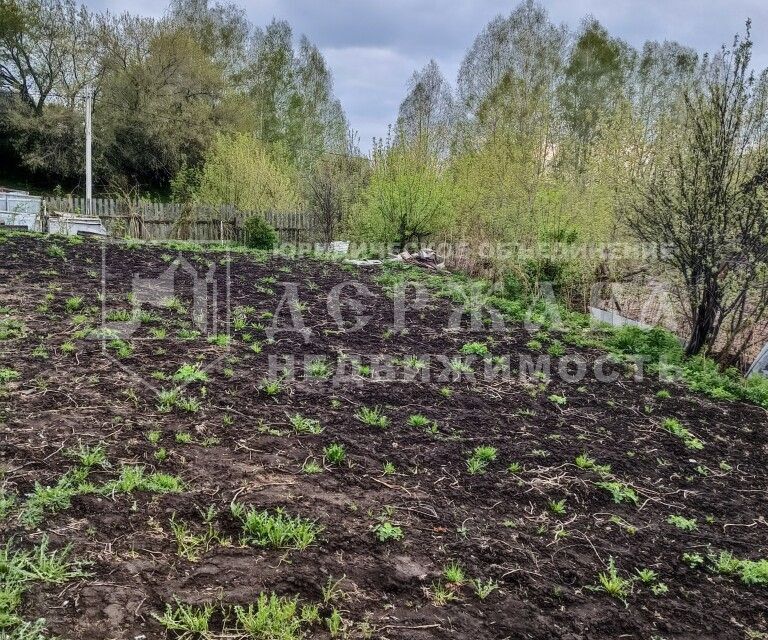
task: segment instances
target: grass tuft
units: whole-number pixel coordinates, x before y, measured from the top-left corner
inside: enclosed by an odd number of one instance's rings
[[[283,549],[289,549],[304,550],[316,541],[318,535],[322,532],[323,528],[312,521],[298,517],[289,517],[281,507],[272,512],[254,508],[246,509],[242,504],[232,503],[231,508],[232,514],[241,521],[243,530],[242,541],[246,544]]]

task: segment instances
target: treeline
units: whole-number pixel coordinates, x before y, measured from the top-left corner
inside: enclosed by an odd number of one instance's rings
[[[97,190],[104,192],[138,191],[168,193],[173,180],[201,168],[207,155],[228,139],[246,135],[269,150],[274,162],[304,172],[328,151],[347,152],[350,142],[348,123],[339,101],[334,97],[331,74],[319,50],[304,36],[297,41],[288,23],[275,21],[263,28],[249,24],[242,9],[232,4],[209,6],[206,0],[173,0],[162,19],[94,12],[69,0],[0,0],[0,162],[5,175],[16,173],[48,189],[58,184],[66,191],[82,182],[84,137],[83,106],[86,90],[94,92],[93,164]]]
[[[685,88],[697,82],[710,59],[676,42],[647,42],[640,51],[610,34],[597,20],[587,17],[576,31],[552,22],[543,6],[528,0],[507,16],[495,18],[475,40],[463,59],[456,83],[452,86],[434,61],[413,74],[390,138],[381,144],[374,155],[374,164],[383,173],[399,171],[391,165],[414,163],[421,171],[402,170],[414,181],[444,183],[437,188],[430,186],[432,197],[414,205],[413,215],[404,222],[395,224],[407,242],[437,228],[450,229],[453,235],[500,240],[533,241],[556,239],[604,240],[617,232],[617,213],[633,182],[652,165],[654,159],[681,128],[681,101]],[[369,205],[380,208],[380,194]],[[414,182],[414,192],[423,192]]]
[[[471,247],[457,264],[502,283],[511,295],[534,293],[541,281],[551,281],[561,295],[584,304],[597,282],[609,283],[643,271],[648,281],[663,282],[677,299],[678,320],[689,324],[686,349],[689,356],[706,351],[733,362],[755,341],[763,340],[768,303],[768,74],[752,72],[750,28],[711,56],[674,42],[648,42],[639,50],[609,33],[597,20],[587,17],[575,31],[552,22],[541,4],[526,0],[507,16],[497,17],[479,34],[463,59],[455,86],[448,82],[434,62],[414,73],[390,136],[376,145],[371,162],[372,173],[351,216],[349,230],[363,238],[405,242],[441,239]],[[612,248],[627,241],[642,252],[625,262]],[[585,245],[597,246],[600,251],[584,252]]]

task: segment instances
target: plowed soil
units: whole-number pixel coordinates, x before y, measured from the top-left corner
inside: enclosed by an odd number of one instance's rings
[[[540,350],[524,328],[508,323],[506,331],[448,331],[452,302],[435,296],[421,310],[406,310],[405,331],[393,329],[393,300],[378,283],[380,268],[352,269],[331,261],[189,251],[10,234],[0,237],[0,320],[16,328],[0,342],[0,367],[19,373],[0,389],[0,483],[16,504],[0,523],[2,542],[30,549],[47,534],[52,549],[71,545],[71,556],[83,562],[86,575],[61,584],[32,582],[20,608],[24,620],[45,619],[51,635],[76,640],[177,638],[156,620],[170,603],[248,605],[267,592],[318,604],[324,618],[336,607],[344,622],[339,637],[425,639],[768,638],[768,587],[714,571],[711,558],[723,551],[754,562],[768,556],[766,411],[747,404],[714,401],[653,377],[638,380],[620,365],[616,382],[599,383],[591,371],[579,382],[516,372],[520,355],[537,358],[557,336],[539,336]],[[97,487],[115,478],[126,464],[179,477],[185,486],[181,493],[85,491],[32,526],[22,523],[24,504],[37,485],[52,486],[74,465],[72,450],[103,446],[109,465],[94,468],[89,479]],[[193,277],[179,268],[174,291],[181,304],[141,306],[150,314],[125,340],[131,350],[120,355],[111,333],[105,342],[87,334],[134,308],[135,278],[156,278],[178,264],[180,256],[203,275],[213,269],[204,311],[218,301],[220,343],[194,331]],[[313,520],[324,529],[304,551],[243,545],[240,524],[230,513],[231,502]],[[439,357],[460,358],[463,345],[485,343],[493,356],[511,356],[511,376],[484,377],[482,357],[465,359],[479,375],[458,377]],[[182,395],[197,400],[198,410],[163,409],[157,393],[177,385],[171,378],[183,365],[198,363],[208,379],[184,385]],[[394,358],[396,369],[412,355],[432,362],[411,381],[382,379],[357,366],[376,363],[374,356]],[[212,526],[218,537],[191,560],[180,555],[171,520],[201,534]],[[450,562],[461,564],[467,577],[498,586],[482,600],[470,583],[450,585],[441,573]],[[327,295],[339,284],[354,280],[364,284],[372,295],[358,295],[350,284],[343,289],[342,317],[341,327],[329,312]],[[606,593],[597,577],[613,563],[628,585],[623,599]],[[469,473],[467,460],[478,446],[493,446],[498,454],[480,473]],[[345,376],[308,375],[304,356],[324,356],[334,374],[341,363]],[[704,444],[699,451],[661,427],[673,417]],[[618,502],[597,483],[612,481],[634,489],[638,500]],[[376,407],[390,420],[387,427],[367,425],[356,416],[362,407]],[[321,433],[297,434],[290,419],[297,414],[319,422]],[[403,538],[379,542],[374,528],[384,520],[401,529]],[[347,459],[334,465],[323,453],[332,442],[344,445]],[[300,305],[281,304],[286,282],[295,283]],[[284,377],[275,395],[266,392],[263,382],[278,369]],[[306,638],[329,638],[327,624],[306,625]],[[578,467],[575,458],[584,453],[610,472]],[[601,353],[566,347],[564,357],[581,356],[592,363]],[[307,332],[278,331],[269,339],[277,313],[278,328],[295,327],[299,315]],[[696,523],[685,531],[668,521],[676,514]],[[652,569],[657,576],[646,584],[637,577],[637,569]],[[363,330],[351,330],[355,315],[371,316]],[[224,632],[223,622],[214,616],[210,639]],[[330,581],[339,587],[330,598],[322,590]],[[306,464],[314,460],[321,472],[306,473]],[[293,376],[281,370],[294,357]]]

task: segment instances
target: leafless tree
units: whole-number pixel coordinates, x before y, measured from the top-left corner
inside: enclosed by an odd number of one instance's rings
[[[338,234],[352,206],[359,199],[360,193],[367,180],[369,169],[368,161],[359,152],[354,132],[350,131],[346,134],[347,142],[343,152],[330,152],[318,159],[307,178],[307,198],[313,211],[316,222],[321,231],[321,239],[325,244],[338,238]]]
[[[338,178],[331,164],[327,162],[321,162],[311,176],[309,180],[310,198],[315,217],[322,234],[322,242],[327,244],[332,242],[342,219],[344,209],[342,189],[338,183]]]
[[[733,46],[705,63],[700,81],[684,94],[685,124],[682,134],[672,143],[668,161],[658,168],[630,215],[629,224],[638,239],[659,246],[661,260],[679,275],[691,322],[691,333],[686,346],[687,355],[718,350],[725,359],[747,346],[736,337],[765,315],[768,305],[768,215],[766,196],[768,184],[768,154],[764,132],[766,113],[761,86],[749,71],[751,48],[748,23],[745,37],[735,39]]]

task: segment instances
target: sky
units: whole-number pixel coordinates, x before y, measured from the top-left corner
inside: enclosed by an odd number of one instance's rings
[[[496,15],[510,13],[518,3],[495,0],[235,0],[245,8],[252,23],[263,25],[275,18],[288,20],[297,35],[303,33],[321,49],[333,73],[336,94],[340,99],[352,126],[358,132],[361,150],[369,151],[372,138],[386,135],[388,124],[394,122],[411,74],[434,58],[448,80],[454,84],[461,60],[479,32]],[[714,51],[743,29],[747,18],[752,18],[753,64],[760,71],[768,66],[768,0],[542,0],[553,22],[568,24],[574,31],[585,16],[593,15],[613,34],[639,48],[647,40],[676,40],[701,52]],[[163,14],[163,3],[156,0],[85,0],[90,7],[158,16]]]

